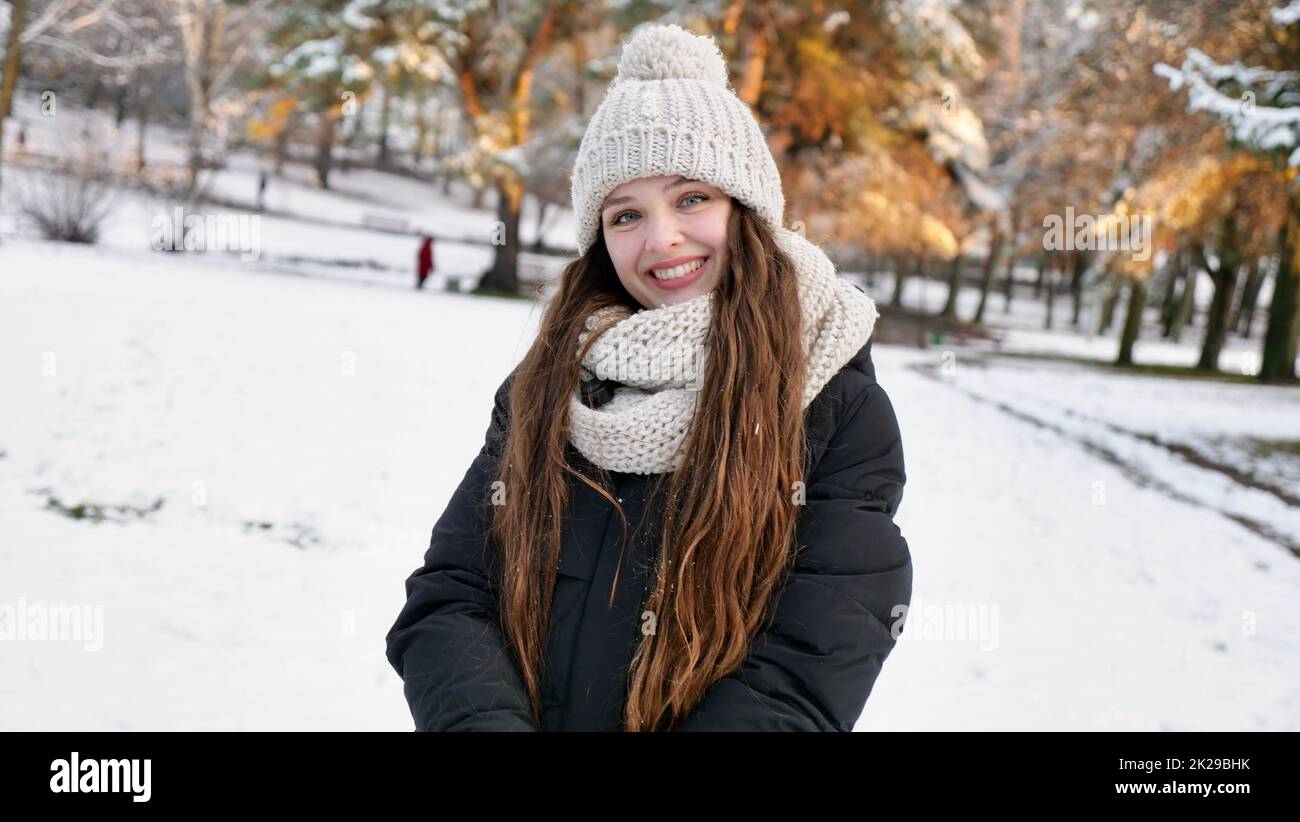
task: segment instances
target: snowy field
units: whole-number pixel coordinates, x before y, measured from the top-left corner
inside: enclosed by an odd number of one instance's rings
[[[533,303],[414,291],[406,279],[321,277],[311,267],[240,263],[232,256],[156,253],[121,238],[94,249],[5,238],[0,252],[0,606],[31,611],[69,605],[97,607],[99,630],[71,640],[0,640],[0,729],[411,729],[400,681],[385,660],[383,638],[403,603],[403,579],[419,565],[434,521],[483,440],[495,389],[534,335],[539,311]],[[859,723],[859,729],[1300,730],[1300,559],[1286,546],[1297,540],[1296,508],[1262,485],[1296,494],[1295,462],[1245,459],[1240,450],[1215,450],[1217,469],[1185,461],[1167,445],[1239,441],[1245,435],[1295,440],[1300,392],[1108,373],[1080,366],[1023,362],[972,350],[875,347],[878,376],[898,411],[909,479],[898,519],[916,566],[913,612]],[[339,247],[342,235],[295,224],[266,245]],[[1220,471],[1235,465],[1247,483]]]

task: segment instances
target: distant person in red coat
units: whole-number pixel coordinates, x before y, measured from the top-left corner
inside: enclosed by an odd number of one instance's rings
[[[422,242],[419,248],[417,266],[417,289],[422,289],[426,279],[434,269],[433,250],[433,238],[427,234],[422,236]]]

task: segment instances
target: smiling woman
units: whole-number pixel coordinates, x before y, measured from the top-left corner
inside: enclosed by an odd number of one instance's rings
[[[413,717],[421,730],[852,730],[897,635],[890,630],[911,595],[911,553],[893,521],[905,480],[900,432],[888,397],[876,382],[869,344],[877,313],[871,297],[839,277],[822,249],[781,225],[784,203],[778,171],[752,113],[727,86],[725,65],[712,40],[670,25],[641,28],[623,51],[617,78],[584,134],[571,179],[580,256],[563,270],[530,350],[499,388],[483,448],[434,530],[423,566],[407,579],[407,604],[388,636],[388,659],[403,677]]]
[[[730,196],[712,185],[678,175],[636,179],[618,185],[606,199],[602,209],[602,229],[606,248],[622,285],[642,306],[649,308],[682,302],[714,289],[726,264],[727,223],[734,207]]]

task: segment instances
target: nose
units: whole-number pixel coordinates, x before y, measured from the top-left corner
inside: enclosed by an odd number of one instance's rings
[[[672,213],[650,216],[646,218],[648,224],[645,243],[645,249],[649,254],[660,255],[674,248],[682,242],[684,238],[679,221]]]

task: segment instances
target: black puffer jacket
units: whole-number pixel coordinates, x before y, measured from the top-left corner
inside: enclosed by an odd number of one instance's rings
[[[424,564],[406,580],[407,601],[386,638],[388,659],[402,679],[417,730],[621,730],[629,664],[642,628],[640,615],[660,532],[653,518],[626,547],[613,607],[607,607],[619,554],[621,523],[612,506],[580,481],[570,484],[571,517],[562,546],[544,668],[542,728],[531,720],[523,684],[499,628],[493,580],[498,569],[487,533],[491,488],[507,424],[510,375],[500,387],[485,443],[434,528]],[[892,520],[901,501],[905,478],[901,437],[891,402],[875,378],[869,342],[827,384],[809,408],[806,425],[813,448],[805,502],[797,523],[797,543],[805,545],[779,595],[773,621],[754,639],[742,668],[713,685],[679,730],[851,730],[896,639],[891,630],[911,597],[912,569],[908,544]],[[660,510],[649,490],[654,477],[610,472],[632,532],[646,504]],[[570,459],[588,464],[570,445]]]

